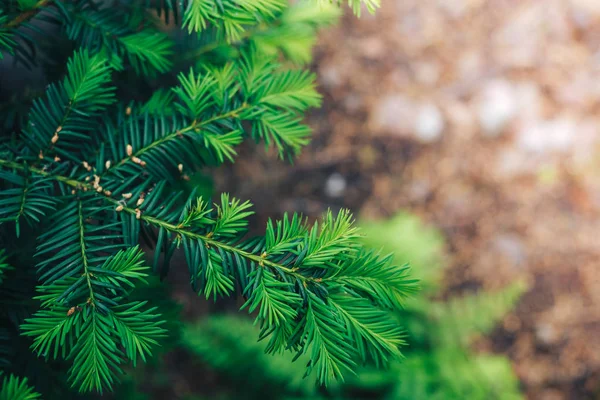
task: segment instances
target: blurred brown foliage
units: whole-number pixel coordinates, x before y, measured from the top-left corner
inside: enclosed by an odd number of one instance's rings
[[[365,218],[390,216],[400,209],[410,209],[442,228],[449,240],[448,256],[452,265],[446,279],[449,292],[467,292],[475,288],[495,289],[516,278],[529,279],[532,288],[493,338],[478,345],[509,355],[530,399],[576,399],[597,398],[600,379],[600,156],[600,2],[593,0],[386,0],[376,16],[365,15],[359,20],[348,16],[341,25],[322,34],[315,66],[325,98],[325,108],[313,114],[311,122],[316,132],[313,142],[293,167],[277,169],[271,156],[249,155],[227,171],[218,172],[220,184],[244,198],[254,198],[261,219],[292,209],[316,216],[327,207],[351,207]]]

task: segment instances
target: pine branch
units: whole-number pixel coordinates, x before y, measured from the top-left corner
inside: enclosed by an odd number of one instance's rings
[[[379,258],[372,252],[362,250],[354,259],[348,259],[346,263],[323,280],[333,279],[336,281],[342,283],[352,289],[363,294],[382,307],[390,309],[401,309],[407,297],[415,293],[418,289],[418,282],[410,277],[410,269],[407,265],[391,268],[384,267],[390,263],[390,257]]]
[[[258,307],[259,311],[255,323],[260,322],[261,328],[266,327],[279,327],[296,318],[298,310],[301,306],[302,298],[291,291],[294,287],[290,283],[278,281],[270,270],[260,268],[253,271],[250,275],[249,287],[253,288],[246,303],[240,309],[248,308],[248,312],[253,313]]]
[[[40,394],[34,391],[32,387],[28,386],[27,378],[19,378],[11,374],[3,377],[0,389],[0,400],[34,400],[41,399]],[[0,372],[0,377],[4,373]]]
[[[39,0],[36,4],[20,13],[15,18],[0,25],[0,30],[5,29],[13,29],[17,27],[23,23],[34,17],[43,9],[43,7],[51,5],[54,2],[51,0]]]
[[[190,1],[184,15],[183,23],[183,27],[187,29],[189,33],[197,32],[201,32],[206,29],[209,24],[217,26],[223,30],[225,38],[229,42],[240,41],[247,27],[258,23],[261,17],[271,17],[285,8],[285,2],[280,0],[228,0],[217,2],[213,0],[197,0],[195,1]]]
[[[394,360],[400,358],[401,354],[399,348],[406,343],[402,340],[403,334],[400,328],[388,312],[378,309],[373,309],[367,300],[345,295],[337,294],[329,297],[330,304],[337,310],[338,314],[346,326],[352,326],[354,334],[353,340],[359,354],[365,362],[370,358],[374,360],[377,365],[385,365],[390,359]]]
[[[113,330],[110,318],[92,310],[88,309],[82,315],[81,332],[70,356],[73,360],[73,365],[70,370],[70,378],[73,385],[79,387],[81,392],[89,392],[95,390],[102,394],[104,388],[111,389],[114,383],[114,373],[122,374],[120,366],[121,360],[117,355],[118,351],[117,344],[114,337],[108,336],[107,333]]]
[[[123,18],[123,12],[116,13],[111,7],[98,9],[98,6],[92,3],[88,4],[84,2],[83,5],[61,7],[61,11],[70,23],[64,26],[67,36],[72,40],[78,41],[82,46],[95,53],[99,52],[104,54],[113,65],[122,65],[122,60],[126,59],[137,74],[148,76],[154,76],[158,73],[163,73],[171,69],[172,65],[171,60],[173,43],[167,35],[154,29],[146,29],[138,30],[132,29],[127,18]]]
[[[124,206],[121,201],[104,193],[97,193],[98,197],[119,208],[120,211],[130,214],[140,220],[167,231],[175,234],[179,237],[186,237],[190,239],[199,240],[209,246],[213,246],[238,255],[255,263],[275,268],[285,274],[289,274],[302,280],[310,279],[295,272],[295,269],[286,267],[275,262],[266,259],[260,255],[251,253],[231,245],[226,242],[215,239],[212,234],[201,235],[185,228],[182,224],[174,224],[156,217],[139,213],[136,208]],[[92,193],[96,193],[92,184],[78,181],[62,175],[53,175],[50,173],[30,166],[31,171],[47,178],[54,179],[78,190],[88,190]],[[7,167],[21,170],[26,167],[14,162],[0,159],[0,164]],[[48,244],[47,248],[52,248]],[[63,214],[68,216],[71,214]],[[64,238],[59,238],[66,241]]]
[[[316,368],[319,381],[326,384],[333,379],[340,379],[344,371],[352,371],[355,356],[385,364],[389,358],[398,356],[397,346],[402,345],[401,334],[394,322],[372,303],[396,309],[415,283],[407,278],[406,266],[399,269],[388,264],[389,258],[381,260],[369,253],[361,252],[352,241],[356,236],[349,212],[341,211],[336,218],[329,212],[322,224],[315,224],[311,230],[299,225],[300,218],[296,216],[276,224],[280,227],[296,226],[290,235],[276,234],[272,224],[267,228],[270,246],[276,252],[269,254],[266,250],[266,239],[242,241],[249,205],[223,195],[221,205],[216,205],[217,215],[202,201],[193,202],[191,197],[186,201],[183,213],[175,206],[177,195],[167,204],[160,205],[156,200],[165,197],[164,191],[167,187],[164,182],[154,187],[137,209],[141,190],[121,201],[102,191],[95,191],[92,184],[31,168],[32,172],[40,173],[48,179],[53,178],[83,192],[88,191],[90,197],[111,204],[124,221],[154,226],[159,232],[159,241],[184,246],[192,281],[199,279],[201,290],[206,297],[229,294],[234,288],[235,267],[239,271],[237,275],[248,301],[244,306],[259,311],[258,320],[262,327],[262,337],[271,336],[268,351],[277,352],[284,347],[296,349],[300,354],[310,350],[309,370]],[[12,168],[24,168],[20,164],[0,160],[0,165]],[[94,274],[99,274],[108,268],[100,268]],[[350,298],[335,294],[345,292]],[[102,298],[98,305],[108,300]]]
[[[116,377],[122,373],[120,365],[129,358],[135,365],[138,355],[144,362],[151,353],[151,347],[158,344],[157,340],[165,336],[164,322],[155,312],[156,308],[146,308],[147,302],[137,301],[119,304],[122,299],[128,296],[129,292],[135,285],[132,280],[142,280],[145,276],[141,252],[135,247],[116,254],[99,267],[92,267],[87,264],[83,277],[65,289],[74,279],[64,278],[57,283],[41,286],[39,299],[43,301],[42,308],[21,326],[24,335],[34,337],[32,349],[41,355],[55,359],[59,357],[72,360],[72,365],[69,373],[71,382],[83,392],[110,390]],[[88,300],[78,304],[73,292],[77,293],[82,281],[86,281],[89,292]],[[123,284],[130,289],[121,289]],[[79,305],[69,307],[74,302]],[[60,284],[66,279],[66,284]]]
[[[46,214],[55,209],[56,205],[56,201],[48,194],[51,192],[51,186],[49,181],[44,179],[37,179],[26,171],[24,176],[16,176],[0,170],[0,177],[4,182],[5,186],[0,195],[0,223],[11,221],[15,221],[15,228],[16,236],[19,237],[21,229],[21,220],[24,219],[28,224],[33,225],[39,222]]]
[[[151,356],[152,347],[160,345],[157,339],[166,337],[167,330],[162,327],[166,322],[158,319],[162,316],[155,314],[157,307],[148,308],[144,310],[143,307],[147,305],[147,301],[139,302],[139,301],[118,306],[113,309],[112,318],[121,339],[127,357],[132,360],[135,367],[138,356],[145,362],[147,357]]]
[[[91,55],[84,50],[76,53],[69,61],[67,67],[68,72],[63,82],[49,86],[44,97],[34,101],[29,117],[28,130],[23,135],[28,147],[34,155],[39,155],[39,159],[51,158],[49,152],[55,152],[61,157],[77,161],[72,153],[80,144],[81,140],[89,139],[88,133],[93,127],[88,119],[94,116],[114,102],[114,87],[109,86],[111,79],[111,72],[106,59],[98,55]]]
[[[311,343],[310,358],[309,368],[307,374],[315,367],[318,380],[327,386],[333,380],[343,380],[343,373],[352,372],[356,364],[352,358],[353,350],[350,344],[346,339],[345,331],[345,327],[338,318],[331,318],[330,312],[324,301],[313,294],[309,294],[308,307],[305,318],[304,333],[307,342]]]
[[[5,251],[4,249],[0,249],[0,284],[1,286],[4,281],[6,272],[7,272],[14,269],[7,261],[8,257],[6,256]]]
[[[317,7],[309,1],[300,1],[284,9],[272,19],[268,18],[264,21],[245,27],[243,32],[234,41],[219,37],[218,29],[207,27],[203,28],[200,37],[200,44],[185,50],[181,60],[187,61],[203,59],[202,61],[211,62],[210,57],[201,57],[216,50],[254,48],[260,53],[273,57],[283,54],[287,60],[299,65],[307,64],[312,58],[311,50],[315,43],[317,30],[330,25],[337,20],[340,14],[339,8],[334,6],[328,6],[325,2]]]
[[[362,6],[364,5],[369,13],[374,14],[376,10],[380,7],[380,0],[349,0],[346,2],[356,16],[360,17],[361,13]],[[321,4],[334,4],[341,5],[345,0],[315,0]]]
[[[33,354],[70,363],[69,383],[83,393],[111,391],[128,362],[146,361],[166,331],[155,306],[132,296],[132,291],[146,280],[148,271],[137,243],[154,246],[153,269],[165,277],[176,248],[183,248],[193,289],[208,299],[240,293],[247,299],[244,308],[257,313],[261,339],[268,339],[267,352],[279,353],[287,350],[306,355],[309,370],[314,369],[323,384],[351,369],[355,361],[383,362],[398,354],[390,348],[400,343],[398,328],[385,319],[377,296],[387,290],[395,296],[405,296],[405,279],[396,278],[391,285],[372,288],[359,279],[371,279],[374,271],[353,264],[361,253],[351,215],[345,209],[335,216],[330,212],[311,228],[298,214],[268,224],[265,236],[246,237],[252,204],[224,195],[214,205],[201,199],[198,188],[184,182],[202,167],[235,160],[237,146],[247,137],[276,148],[280,158],[293,158],[309,140],[310,129],[300,121],[307,109],[321,104],[313,73],[290,69],[286,61],[307,62],[317,28],[331,22],[338,12],[312,13],[300,6],[290,8],[285,0],[176,0],[122,2],[22,0],[8,4],[0,18],[0,48],[14,50],[17,62],[35,63],[37,49],[50,48],[41,68],[53,81],[57,73],[64,75],[31,104],[18,100],[18,111],[9,106],[5,126],[11,133],[0,145],[0,222],[14,221],[18,237],[24,220],[31,226],[37,248],[27,262],[32,276],[37,272],[37,296],[26,297],[41,307],[30,317],[7,315],[21,325],[22,334],[33,342]],[[27,22],[36,16],[58,28],[57,41],[69,39],[78,48],[62,69],[66,57],[47,35],[46,25]],[[195,60],[188,72],[179,74],[177,87],[166,88],[176,72],[188,68],[173,52],[176,41],[185,55],[190,48]],[[3,226],[2,236],[11,246],[16,237]],[[0,280],[10,268],[0,253]],[[383,269],[395,269],[373,255],[373,262]],[[211,51],[210,61],[195,59]],[[19,115],[29,108],[27,121]],[[179,26],[169,26],[171,15]],[[183,26],[190,35],[176,31]]]
[[[9,17],[8,15],[3,14],[2,10],[0,10],[0,61],[4,58],[3,54],[4,51],[10,54],[14,54],[14,48],[17,43],[13,38],[13,33],[8,25]]]
[[[266,67],[268,59],[263,59],[256,55],[249,54],[240,62],[244,69],[243,74],[234,74],[233,63],[220,69],[210,70],[203,76],[191,72],[179,75],[180,86],[174,88],[174,107],[183,118],[179,119],[145,115],[137,117],[131,107],[126,121],[114,130],[108,128],[101,145],[111,148],[111,153],[94,166],[102,181],[108,175],[117,175],[126,170],[138,173],[147,165],[150,172],[159,179],[169,177],[179,169],[191,170],[200,156],[194,154],[193,144],[200,144],[213,153],[218,161],[232,160],[236,154],[235,148],[242,140],[243,122],[252,122],[252,135],[256,140],[263,139],[267,145],[275,143],[281,156],[295,154],[308,142],[309,128],[301,124],[296,114],[320,103],[320,98],[314,88],[314,75],[306,72],[272,74],[271,67]],[[135,139],[138,129],[143,129],[142,141]],[[275,79],[274,83],[264,80],[268,73]],[[181,159],[173,159],[170,154],[181,154]],[[102,165],[110,162],[110,170]],[[222,110],[215,114],[214,109]]]

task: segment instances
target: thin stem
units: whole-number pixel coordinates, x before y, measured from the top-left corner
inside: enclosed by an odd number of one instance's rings
[[[76,89],[73,95],[69,100],[62,118],[59,122],[53,133],[58,136],[58,134],[67,121],[73,109],[80,91],[87,77],[84,74],[81,78],[82,85],[81,83],[77,89]],[[53,153],[54,147],[54,143],[51,141],[49,145],[48,145],[43,149],[41,154],[47,156]],[[40,159],[33,165],[40,165],[38,164],[44,160]]]
[[[45,171],[41,169],[29,166],[12,161],[0,159],[0,166],[5,166],[11,168],[22,170],[26,170],[27,169],[32,172],[42,176],[54,179],[54,180],[68,184],[69,186],[78,187],[89,186],[91,189],[91,186],[74,179],[59,175],[54,175],[49,172]]]
[[[14,28],[18,26],[22,23],[26,21],[34,16],[39,12],[41,7],[52,4],[52,0],[40,0],[30,9],[18,15],[16,18],[2,26],[3,29],[7,29]]]
[[[21,216],[23,215],[27,197],[27,188],[28,184],[29,176],[26,176],[24,182],[23,189],[23,193],[22,193],[19,211],[15,219],[18,222]]]
[[[91,275],[88,269],[88,261],[86,252],[86,248],[84,232],[84,225],[83,208],[82,203],[80,200],[78,204],[79,208],[78,210],[79,220],[79,232],[82,261],[84,268],[84,273],[89,291],[89,303],[93,306],[95,306],[95,302],[94,293],[92,286],[91,279]]]
[[[207,244],[220,248],[227,251],[236,253],[246,258],[259,264],[276,268],[288,274],[299,275],[292,269],[266,259],[258,255],[244,251],[233,246],[228,245],[217,240],[210,238],[206,235],[203,235],[188,231],[177,226],[156,218],[142,215],[140,219],[178,234],[192,238],[201,240]],[[124,206],[123,210],[133,214],[137,212],[133,209]]]
[[[286,274],[291,275],[303,281],[313,280],[296,272],[295,269],[286,267],[278,263],[266,259],[260,255],[256,255],[219,241],[211,237],[193,232],[187,230],[178,226],[151,216],[140,215],[140,220],[145,221],[155,226],[161,227],[176,234],[203,241],[207,245],[216,247],[237,254],[262,266],[266,266],[274,268]],[[76,188],[80,189],[84,188],[103,198],[109,202],[116,205],[123,205],[117,200],[105,193],[97,193],[91,184],[83,182],[60,175],[55,175],[37,168],[29,167],[29,171],[45,177],[50,178]],[[28,166],[12,161],[0,159],[0,166],[22,170],[25,170]],[[122,211],[135,215],[138,213],[135,209],[123,206]],[[89,275],[85,275],[91,290]]]
[[[170,133],[163,137],[138,150],[129,157],[122,159],[116,164],[116,168],[121,166],[134,157],[139,157],[150,150],[178,137],[184,133],[194,130],[198,130],[202,127],[216,121],[228,118],[236,115],[250,107],[247,103],[233,110],[223,114],[218,115],[201,122],[195,122],[188,126]]]

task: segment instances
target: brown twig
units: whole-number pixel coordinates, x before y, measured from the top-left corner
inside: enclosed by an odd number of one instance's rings
[[[13,28],[18,26],[22,23],[28,20],[37,14],[41,10],[39,9],[43,7],[50,4],[53,0],[39,0],[35,5],[35,6],[28,10],[18,15],[16,18],[2,26],[2,28],[7,29]]]

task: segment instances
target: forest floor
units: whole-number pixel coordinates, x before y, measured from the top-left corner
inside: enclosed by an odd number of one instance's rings
[[[515,278],[527,279],[531,289],[490,339],[477,344],[482,350],[508,354],[529,398],[550,400],[598,398],[600,386],[600,51],[600,3],[596,0],[458,0],[450,1],[386,0],[376,16],[365,15],[359,20],[347,15],[339,26],[322,33],[314,66],[324,98],[324,108],[312,114],[308,123],[316,129],[313,141],[293,166],[283,167],[274,157],[248,150],[232,168],[217,172],[219,185],[240,197],[254,199],[261,221],[290,209],[315,217],[328,207],[349,207],[362,218],[385,218],[404,208],[417,214],[443,231],[448,243],[447,291],[454,293],[499,288]]]

